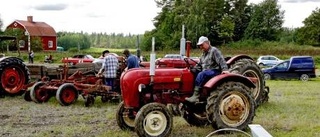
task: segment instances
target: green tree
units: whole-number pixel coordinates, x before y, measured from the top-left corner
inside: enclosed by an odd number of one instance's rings
[[[223,39],[223,46],[226,42],[227,41],[233,41],[232,38],[234,35],[234,29],[235,25],[231,18],[227,16],[225,16],[222,20],[219,25],[219,32],[218,30],[219,37]]]
[[[42,41],[40,37],[32,37],[31,40],[31,44],[30,42],[31,48],[31,50],[36,51],[42,51],[43,49],[43,45]]]
[[[245,37],[248,39],[259,39],[265,41],[277,41],[279,38],[279,34],[281,33],[284,15],[284,11],[280,11],[280,7],[281,6],[277,5],[277,0],[264,0],[264,1],[258,4],[253,6],[253,9],[250,23],[249,23],[248,27],[245,32]]]
[[[89,39],[89,35],[88,34],[78,33],[67,33],[66,32],[58,34],[58,45],[62,47],[66,50],[70,49],[71,48],[75,48],[86,49],[91,47],[91,43]]]
[[[304,44],[311,45],[320,46],[320,10],[319,8],[315,8],[317,9],[313,10],[311,15],[309,16],[303,21],[304,25],[303,27],[299,28],[298,27],[297,34],[297,43],[300,44]]]
[[[233,41],[237,41],[241,40],[244,36],[245,31],[249,24],[251,15],[252,7],[251,5],[247,5],[248,0],[226,0],[225,3],[225,12],[228,17],[231,18],[234,24],[234,30],[232,39]]]
[[[0,19],[0,35],[3,34],[2,28],[3,26],[3,22],[1,18]],[[0,15],[0,17],[1,17],[1,16]]]

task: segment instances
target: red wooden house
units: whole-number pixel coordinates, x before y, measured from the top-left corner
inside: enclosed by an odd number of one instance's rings
[[[23,20],[17,20],[8,25],[6,29],[11,28],[19,28],[23,30],[24,31],[28,38],[25,40],[19,41],[20,50],[31,50],[28,48],[30,45],[30,39],[32,39],[32,37],[40,37],[42,42],[43,48],[43,50],[56,50],[57,48],[57,35],[54,29],[49,25],[44,22],[34,22],[33,20],[33,16],[28,16],[27,19],[27,21]]]

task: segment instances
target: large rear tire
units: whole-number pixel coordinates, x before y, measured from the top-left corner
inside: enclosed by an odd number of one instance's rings
[[[258,106],[262,103],[267,101],[264,99],[268,98],[268,93],[265,93],[265,81],[263,73],[259,67],[253,60],[249,59],[241,59],[239,60],[238,60],[233,64],[230,65],[230,67],[229,71],[232,73],[240,74],[245,76],[248,77],[255,78],[255,82],[254,83],[256,87],[253,91],[251,95],[252,95],[255,101],[257,106]]]
[[[30,79],[30,74],[29,70],[26,66],[22,61],[22,60],[15,58],[5,58],[7,59],[3,59],[0,63],[0,92],[4,91],[5,92],[1,94],[7,94],[13,96],[17,95],[21,95],[23,94],[25,90],[21,90],[24,88],[24,85],[28,84],[28,83]]]
[[[169,111],[165,105],[158,103],[150,103],[145,105],[139,110],[135,119],[135,130],[139,137],[146,137],[157,136],[164,137],[169,136],[172,130],[173,123],[173,119]]]
[[[65,106],[69,106],[69,105],[74,103],[77,99],[79,95],[79,93],[77,89],[75,88],[73,84],[69,83],[65,83],[60,86],[59,87],[56,94],[56,98],[60,104],[60,105]]]
[[[217,129],[228,128],[235,128],[240,130],[244,130],[253,120],[255,112],[255,105],[254,100],[250,94],[249,96],[250,90],[248,87],[243,84],[239,82],[227,82],[217,87],[217,89],[211,92],[210,96],[207,100],[207,105],[206,109],[208,116],[208,120],[210,120],[212,124],[213,128]]]
[[[120,129],[125,130],[135,131],[134,130],[134,123],[135,117],[130,117],[130,116],[129,112],[124,112],[127,110],[124,107],[124,103],[123,101],[118,105],[117,110],[116,117],[117,123],[120,128]],[[124,114],[124,113],[128,113],[129,114]]]

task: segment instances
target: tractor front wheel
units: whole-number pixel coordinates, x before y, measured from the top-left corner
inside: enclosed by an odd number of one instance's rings
[[[128,130],[133,131],[134,129],[134,122],[135,118],[133,114],[131,114],[127,111],[126,110],[124,107],[124,103],[123,101],[118,105],[117,109],[116,118],[118,126],[123,130]]]
[[[77,90],[74,86],[73,84],[69,83],[65,83],[60,86],[59,87],[56,94],[56,98],[61,105],[63,106],[67,106],[73,103],[77,100],[79,94]]]
[[[138,112],[135,121],[135,130],[139,137],[140,136],[149,136],[147,137],[154,136],[160,136],[162,137],[169,136],[172,130],[173,123],[173,119],[169,111],[165,105],[158,103],[151,103],[144,105]]]
[[[228,82],[221,85],[214,91],[212,91],[210,96],[207,100],[208,103],[206,109],[207,109],[208,119],[211,121],[213,128],[217,129],[228,128],[235,128],[240,130],[244,130],[252,121],[254,117],[255,109],[255,104],[254,100],[250,94],[249,96],[250,90],[248,87],[243,84],[239,82]]]

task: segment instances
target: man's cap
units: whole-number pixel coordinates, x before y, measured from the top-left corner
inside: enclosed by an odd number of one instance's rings
[[[201,36],[198,41],[197,45],[200,45],[204,43],[202,42],[209,41],[207,37],[203,36]]]

